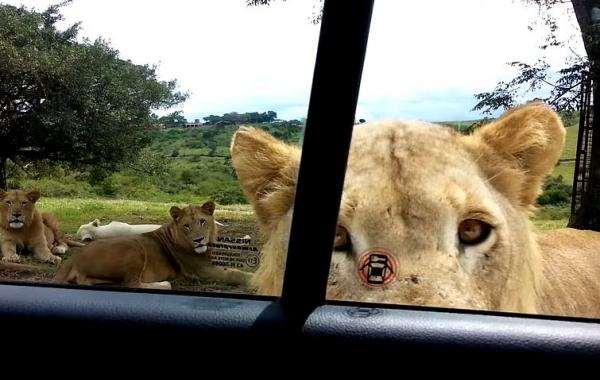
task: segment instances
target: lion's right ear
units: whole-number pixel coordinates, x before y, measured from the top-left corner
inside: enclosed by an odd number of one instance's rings
[[[203,211],[210,215],[213,215],[216,207],[214,201],[210,200],[201,205],[200,207]]]
[[[183,214],[183,210],[176,206],[172,206],[170,209],[170,214],[173,219],[173,220],[177,222],[182,216]]]
[[[289,211],[293,204],[300,157],[300,149],[296,147],[283,143],[264,131],[255,128],[241,127],[233,136],[230,148],[233,166],[236,172],[245,193],[253,207],[259,221],[264,228],[271,222],[279,218]]]
[[[100,222],[99,219],[95,219],[92,223],[92,224],[94,227],[98,227],[100,226]]]
[[[40,199],[41,195],[42,194],[38,191],[31,191],[26,194],[26,195],[29,200],[33,203],[35,203]]]
[[[516,205],[528,209],[532,207],[541,191],[545,175],[550,174],[560,157],[565,140],[566,132],[559,115],[551,108],[543,103],[534,102],[510,110],[496,120],[478,129],[471,136],[467,136],[463,139],[473,151],[477,162],[490,183]]]

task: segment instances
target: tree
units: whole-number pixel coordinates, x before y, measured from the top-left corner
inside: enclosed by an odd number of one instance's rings
[[[267,122],[271,122],[277,119],[277,113],[273,111],[267,111]]]
[[[600,100],[600,88],[598,84],[600,79],[600,1],[594,0],[522,0],[537,5],[543,17],[541,19],[544,26],[548,27],[547,37],[540,47],[542,51],[551,48],[565,46],[566,42],[557,40],[558,24],[550,12],[554,7],[570,2],[580,30],[587,57],[578,56],[571,48],[572,54],[568,57],[565,68],[559,70],[553,81],[548,64],[542,59],[533,64],[517,61],[509,63],[520,70],[518,74],[512,81],[498,83],[494,90],[474,95],[479,101],[473,109],[489,113],[493,110],[512,107],[517,101],[518,96],[545,87],[550,89],[548,96],[542,99],[553,106],[559,111],[568,111],[579,110],[581,106],[579,97],[584,74],[587,74],[594,84],[592,88],[593,107],[592,111],[592,142],[587,153],[591,160],[589,171],[589,183],[580,195],[580,207],[570,218],[569,223],[570,227],[600,231]],[[578,141],[579,147],[583,141]]]
[[[518,60],[507,63],[518,70],[518,74],[511,80],[499,82],[492,91],[474,94],[478,102],[472,110],[481,111],[485,114],[490,114],[494,111],[500,109],[505,110],[514,106],[519,103],[521,98],[543,89],[548,94],[540,99],[553,106],[556,110],[572,112],[580,109],[580,91],[584,73],[590,70],[590,47],[597,43],[593,41],[590,15],[595,1],[581,0],[521,0],[525,3],[537,5],[540,15],[539,20],[535,20],[529,27],[530,31],[541,25],[547,29],[546,38],[539,47],[540,51],[544,52],[550,49],[568,47],[569,40],[559,40],[557,32],[559,28],[559,24],[552,14],[552,10],[558,6],[571,3],[580,28],[587,56],[581,56],[571,49],[565,61],[565,66],[556,72],[552,72],[550,66],[545,58],[540,58],[535,62],[525,62]]]
[[[99,167],[112,171],[120,162],[132,160],[140,149],[149,143],[158,128],[158,120],[151,110],[171,107],[183,101],[187,96],[177,91],[177,81],[161,81],[157,79],[155,66],[134,64],[130,61],[120,58],[118,52],[101,39],[92,42],[88,40],[78,41],[79,24],[75,24],[64,30],[58,30],[57,23],[63,19],[59,9],[71,2],[65,1],[42,12],[0,4],[0,188],[6,188],[6,161],[35,161],[45,159],[79,167]]]
[[[274,121],[277,117],[277,113],[273,111],[269,111],[260,113],[256,112],[248,112],[241,114],[234,112],[226,113],[222,116],[210,115],[203,118],[208,124],[217,125],[227,125],[245,123],[259,123],[270,122]]]
[[[140,151],[137,159],[128,165],[129,168],[140,174],[145,176],[156,177],[166,174],[168,170],[168,164],[165,156],[148,148],[145,148]]]
[[[164,116],[159,118],[157,122],[165,128],[184,128],[187,123],[187,119],[182,115],[182,111],[177,111]]]

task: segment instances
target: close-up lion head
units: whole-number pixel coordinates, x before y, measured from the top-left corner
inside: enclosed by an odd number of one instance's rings
[[[10,190],[8,191],[0,190],[0,225],[6,229],[19,230],[30,224],[33,218],[35,210],[35,204],[41,195],[39,191],[34,191],[26,192],[22,190]]]
[[[537,312],[536,298],[542,279],[542,260],[529,218],[545,177],[553,168],[559,157],[565,140],[565,130],[559,117],[552,109],[542,103],[533,103],[508,111],[500,118],[466,136],[442,126],[419,122],[384,121],[356,126],[353,134],[340,210],[328,291],[328,298],[404,304],[528,312]],[[233,138],[231,147],[232,161],[243,188],[254,208],[264,235],[263,262],[254,279],[260,294],[280,295],[300,153],[298,148],[284,144],[265,132],[251,128],[240,128]]]
[[[178,243],[182,246],[191,246],[196,253],[205,253],[208,248],[208,243],[212,243],[216,242],[216,236],[217,232],[216,225],[214,221],[214,215],[215,205],[213,201],[209,201],[200,206],[195,206],[191,205],[182,209],[175,206],[171,207],[170,214],[174,221],[176,226]]]

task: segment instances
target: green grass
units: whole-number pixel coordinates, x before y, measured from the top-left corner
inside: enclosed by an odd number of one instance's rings
[[[540,207],[536,212],[532,220],[535,226],[541,230],[545,230],[563,228],[567,225],[570,214],[570,206],[550,206]]]
[[[575,163],[573,162],[570,162],[566,163],[561,163],[556,166],[551,174],[553,176],[563,175],[563,182],[567,184],[572,185],[573,180]]]
[[[169,211],[170,207],[174,205],[184,208],[188,203],[171,203],[129,200],[95,199],[65,198],[41,198],[37,206],[41,211],[54,213],[60,221],[64,231],[69,234],[75,234],[80,225],[88,223],[96,218],[100,219],[103,224],[113,220],[135,224],[161,224],[166,223],[170,220]],[[219,221],[236,222],[253,224],[253,213],[250,205],[217,205],[215,216]],[[255,229],[252,225],[249,230]],[[200,204],[202,202],[194,202]]]
[[[572,127],[566,128],[567,132],[565,146],[561,155],[561,159],[574,159],[576,156],[576,150],[578,134],[579,129],[576,125]]]
[[[565,144],[563,151],[561,155],[561,159],[574,159],[576,156],[576,149],[578,133],[578,127],[567,127],[567,132]],[[563,162],[565,163],[560,163],[556,166],[551,174],[553,176],[563,175],[563,181],[567,184],[572,185],[574,173],[575,162]]]

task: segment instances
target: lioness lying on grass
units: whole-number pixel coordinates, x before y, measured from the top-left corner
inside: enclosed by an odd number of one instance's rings
[[[246,284],[251,277],[250,273],[232,269],[224,269],[212,265],[208,253],[208,243],[216,243],[217,231],[213,215],[216,205],[210,200],[201,206],[189,206],[182,209],[174,206],[170,210],[172,221],[157,230],[139,235],[109,238],[93,241],[65,262],[54,278],[54,282],[87,285],[108,284],[139,288],[171,289],[170,281],[182,276],[214,280],[235,284]]]
[[[43,262],[59,263],[62,259],[55,255],[62,255],[72,246],[83,246],[83,244],[68,239],[61,230],[58,219],[51,213],[40,213],[36,207],[36,203],[42,195],[39,191],[25,191],[16,189],[5,191],[0,189],[0,257],[3,262],[19,262],[21,258],[19,253],[26,250],[31,252],[34,258]]]

